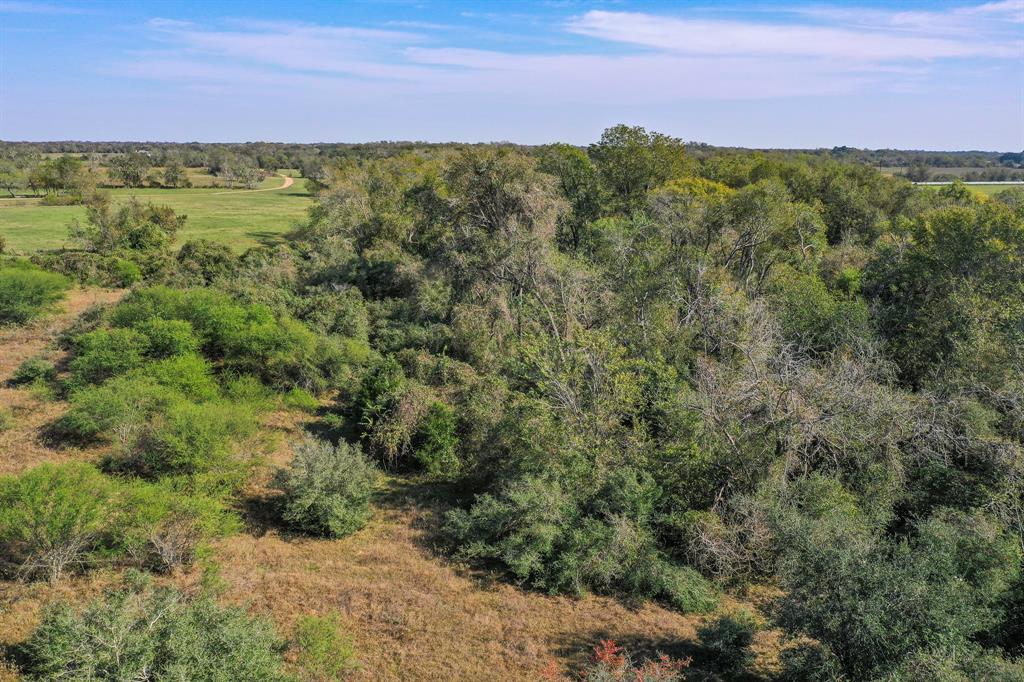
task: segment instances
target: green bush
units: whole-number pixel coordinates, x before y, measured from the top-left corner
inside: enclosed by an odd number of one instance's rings
[[[325,390],[347,362],[343,349],[339,344],[313,332],[293,318],[277,315],[266,305],[241,303],[222,292],[206,289],[178,290],[161,287],[136,290],[112,311],[111,323],[121,327],[137,327],[149,319],[178,320],[189,322],[200,341],[203,353],[227,372],[259,376],[266,383],[280,389],[298,387],[315,392]]]
[[[141,366],[149,349],[149,340],[143,333],[130,329],[99,329],[82,335],[76,339],[75,344],[77,348],[76,354],[69,364],[73,385],[98,384],[105,380]]]
[[[210,285],[217,277],[227,275],[237,263],[237,259],[228,246],[204,239],[194,239],[183,243],[176,257],[179,272],[189,280],[201,285]]]
[[[250,374],[243,374],[230,377],[225,382],[223,393],[227,400],[249,404],[255,408],[263,408],[273,406],[274,393],[256,377]]]
[[[190,323],[183,320],[167,320],[153,317],[142,321],[133,328],[146,336],[149,341],[148,354],[156,358],[165,358],[178,355],[184,355],[199,352],[200,342],[196,336]]]
[[[90,465],[77,463],[61,465],[44,464],[17,476],[0,477],[0,543],[5,559],[18,574],[25,576],[44,575],[52,581],[58,581],[67,570],[85,565],[94,559],[103,546],[103,536],[108,531],[115,492],[114,483]]]
[[[918,523],[911,538],[893,540],[875,535],[861,520],[830,513],[816,522],[786,516],[781,573],[784,592],[780,617],[783,626],[804,632],[822,643],[850,679],[873,679],[891,674],[903,660],[928,651],[963,647],[998,623],[1001,615],[1000,601],[1019,568],[1019,553],[1012,540],[985,517],[948,512]]]
[[[142,280],[143,274],[139,266],[134,262],[125,258],[115,257],[108,257],[104,264],[104,269],[109,281],[117,286],[124,287],[128,287]]]
[[[148,377],[160,385],[175,390],[192,401],[207,401],[215,399],[220,394],[220,388],[213,376],[213,369],[208,361],[196,354],[183,354],[149,362],[128,374],[131,376]]]
[[[254,412],[248,405],[225,402],[192,403],[184,401],[170,404],[146,434],[137,451],[128,455],[119,466],[146,477],[156,477],[169,475],[222,474],[233,480],[241,475],[245,462],[240,453],[236,454],[235,445],[255,432],[257,426]]]
[[[343,441],[336,446],[324,441],[311,439],[295,445],[294,457],[289,467],[279,472],[275,483],[283,494],[283,519],[294,527],[308,533],[330,537],[342,537],[363,528],[370,515],[369,502],[379,474],[375,465],[364,456],[358,445],[351,445]]]
[[[70,398],[71,407],[55,424],[56,431],[68,439],[80,442],[110,439],[116,436],[124,447],[130,447],[147,427],[153,417],[184,400],[180,393],[159,383],[150,377],[140,376],[122,376],[110,380],[99,386],[89,386],[72,391]]]
[[[219,500],[180,486],[179,482],[170,479],[157,483],[109,478],[87,463],[68,463],[61,465],[42,465],[18,475],[0,479],[0,543],[8,572],[25,577],[44,576],[55,582],[71,568],[84,568],[100,562],[129,560],[139,567],[167,570],[190,564],[209,538],[225,535],[237,529],[237,520]]]
[[[359,668],[352,639],[344,630],[340,619],[335,612],[323,617],[308,615],[300,616],[295,627],[295,639],[299,654],[299,665],[317,679],[341,680],[350,672]]]
[[[628,483],[634,472],[625,472],[596,492],[589,508],[581,507],[568,486],[548,478],[528,477],[510,484],[500,495],[484,494],[477,497],[469,510],[455,509],[446,516],[445,533],[456,558],[476,562],[493,562],[503,567],[519,582],[550,593],[581,594],[588,590],[609,594],[621,593],[659,599],[684,612],[708,611],[718,601],[713,587],[693,569],[676,564],[663,557],[647,524],[644,508],[651,489],[643,482]]]
[[[242,608],[218,606],[209,596],[191,600],[178,591],[168,588],[155,588],[136,578],[129,588],[111,592],[79,611],[64,603],[59,603],[46,609],[39,625],[21,648],[22,672],[31,680],[199,680],[214,681],[239,680],[286,681],[281,656],[284,646],[268,621],[251,617]]]
[[[236,516],[227,510],[223,502],[192,490],[181,491],[172,478],[154,483],[135,480],[125,485],[122,495],[118,549],[133,558],[135,565],[160,571],[170,571],[179,567],[191,565],[204,549],[208,538],[225,536],[238,530],[240,524]]]
[[[114,287],[127,287],[142,280],[142,272],[138,265],[131,260],[117,256],[76,250],[63,250],[58,252],[34,254],[31,258],[32,262],[48,270],[62,274],[84,284]]]
[[[731,680],[753,662],[754,656],[751,646],[758,627],[756,617],[748,610],[740,610],[732,614],[722,615],[698,629],[698,636],[711,665]]]
[[[48,383],[55,381],[57,374],[54,364],[50,361],[43,357],[36,356],[28,359],[21,363],[12,376],[11,382],[16,385],[32,384],[37,382]]]
[[[25,261],[7,261],[0,265],[0,323],[13,323],[22,324],[50,311],[58,301],[62,299],[70,285],[67,279],[61,275],[43,270]]]
[[[430,475],[443,478],[452,478],[458,474],[461,466],[458,456],[459,441],[456,432],[456,415],[452,408],[442,402],[434,402],[428,408],[418,428],[414,454],[416,459]]]
[[[366,340],[368,336],[368,311],[362,295],[358,289],[352,286],[340,287],[324,286],[309,290],[303,295],[296,314],[304,321],[316,329],[324,332],[362,340]]]
[[[313,413],[320,407],[319,401],[307,391],[296,387],[287,392],[282,398],[282,403],[287,407]]]

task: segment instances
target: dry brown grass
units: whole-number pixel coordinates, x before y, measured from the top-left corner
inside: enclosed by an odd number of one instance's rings
[[[449,565],[431,549],[430,531],[437,526],[439,506],[431,501],[426,485],[390,478],[376,501],[374,518],[365,529],[341,541],[296,537],[275,528],[261,528],[221,541],[216,548],[227,599],[270,614],[285,633],[290,631],[299,614],[339,612],[355,639],[362,670],[356,679],[391,680],[483,679],[516,680],[535,678],[551,658],[577,664],[596,640],[611,637],[641,650],[685,653],[701,618],[678,614],[652,604],[630,605],[596,595],[578,599],[540,595]]]
[[[99,453],[99,449],[67,448],[55,449],[43,439],[44,427],[62,414],[68,408],[65,402],[44,399],[26,389],[10,387],[7,383],[21,362],[52,348],[58,334],[73,322],[75,318],[92,305],[113,303],[124,295],[125,290],[109,290],[93,288],[72,289],[63,303],[61,312],[26,326],[0,328],[0,405],[10,410],[14,417],[12,427],[0,432],[0,474],[16,474],[39,463],[93,459]],[[60,362],[62,354],[54,350],[52,360]]]

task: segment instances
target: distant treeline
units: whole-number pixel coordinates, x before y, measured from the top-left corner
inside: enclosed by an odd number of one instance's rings
[[[469,145],[461,143],[433,143],[418,141],[382,141],[362,143],[286,143],[264,142],[230,143],[111,141],[0,142],[0,149],[12,146],[46,154],[120,154],[143,150],[159,161],[169,155],[188,159],[187,165],[206,166],[210,158],[222,154],[238,154],[260,161],[260,167],[299,167],[304,159],[320,156],[332,157],[384,158],[413,151],[458,147],[495,145],[529,151],[531,146],[500,142]],[[872,150],[845,146],[811,149],[762,149],[717,146],[696,142],[690,142],[685,145],[690,153],[699,156],[721,152],[749,153],[758,151],[794,155],[813,155],[883,167],[907,167],[923,165],[935,168],[979,168],[999,166],[1024,167],[1024,152],[972,151],[940,151],[881,149]]]
[[[49,203],[81,203],[99,186],[152,187],[191,187],[187,168],[204,168],[226,187],[243,186],[251,189],[270,172],[285,168],[294,169],[312,182],[312,189],[323,189],[335,172],[351,163],[378,160],[413,153],[428,159],[471,148],[502,148],[539,159],[551,145],[527,146],[502,142],[478,144],[385,141],[365,143],[328,143],[306,144],[258,142],[239,143],[95,142],[73,141],[33,142],[0,142],[0,187],[13,197],[19,195],[47,195]],[[913,181],[942,180],[997,181],[1024,180],[1024,153],[865,150],[848,147],[808,150],[786,149],[760,150],[715,146],[693,142],[685,144],[687,156],[695,162],[735,157],[815,163],[836,162],[886,168]]]

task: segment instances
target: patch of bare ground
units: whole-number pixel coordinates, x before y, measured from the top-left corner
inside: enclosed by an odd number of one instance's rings
[[[680,614],[651,603],[627,604],[614,599],[591,595],[580,598],[556,597],[520,589],[493,576],[450,564],[434,550],[433,539],[445,504],[434,496],[437,486],[400,478],[388,478],[376,497],[373,518],[367,527],[350,537],[338,540],[323,540],[293,535],[260,519],[251,524],[251,532],[219,541],[215,552],[226,588],[225,599],[271,615],[283,633],[289,633],[299,615],[339,612],[354,639],[361,668],[353,679],[378,680],[537,680],[552,660],[564,671],[577,670],[599,639],[615,639],[636,655],[666,654],[683,658],[696,653],[697,628],[705,617]],[[758,641],[759,658],[772,655],[777,643]],[[258,508],[265,510],[274,506],[272,498],[262,497]]]
[[[96,448],[54,448],[43,439],[44,428],[66,410],[67,406],[63,401],[47,399],[29,390],[9,386],[8,382],[22,362],[47,350],[53,350],[51,359],[59,364],[63,354],[54,348],[55,338],[84,311],[94,305],[115,303],[125,294],[125,290],[110,290],[94,288],[79,288],[69,292],[60,312],[25,326],[0,328],[0,406],[10,410],[14,418],[10,428],[0,431],[0,474],[16,474],[39,463],[94,459],[100,450]]]

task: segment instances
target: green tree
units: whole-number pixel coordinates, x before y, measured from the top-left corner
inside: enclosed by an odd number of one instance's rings
[[[164,168],[163,177],[163,182],[167,187],[176,188],[185,186],[188,180],[185,169],[181,162],[176,159],[171,159]]]
[[[916,388],[934,378],[965,379],[995,388],[1019,371],[1024,357],[1024,294],[1019,283],[1024,281],[1024,222],[1006,207],[990,201],[977,207],[948,207],[928,213],[913,224],[906,239],[885,245],[866,268],[863,289],[875,308],[877,326],[905,381]]]
[[[132,188],[141,186],[151,165],[149,157],[139,152],[130,152],[113,157],[109,162],[108,168],[112,178],[122,183],[127,187]]]
[[[654,132],[648,133],[643,127],[632,127],[620,124],[604,131],[599,142],[590,146],[588,153],[596,164],[602,188],[608,194],[611,211],[627,214],[641,207],[646,200],[647,192],[672,179],[682,176],[686,169],[683,143],[677,138]]]
[[[597,171],[587,154],[579,148],[568,144],[556,144],[545,148],[539,158],[538,169],[558,178],[560,191],[569,203],[570,210],[560,218],[558,239],[562,247],[574,252],[578,250],[584,232],[594,220],[600,217],[600,193]]]

